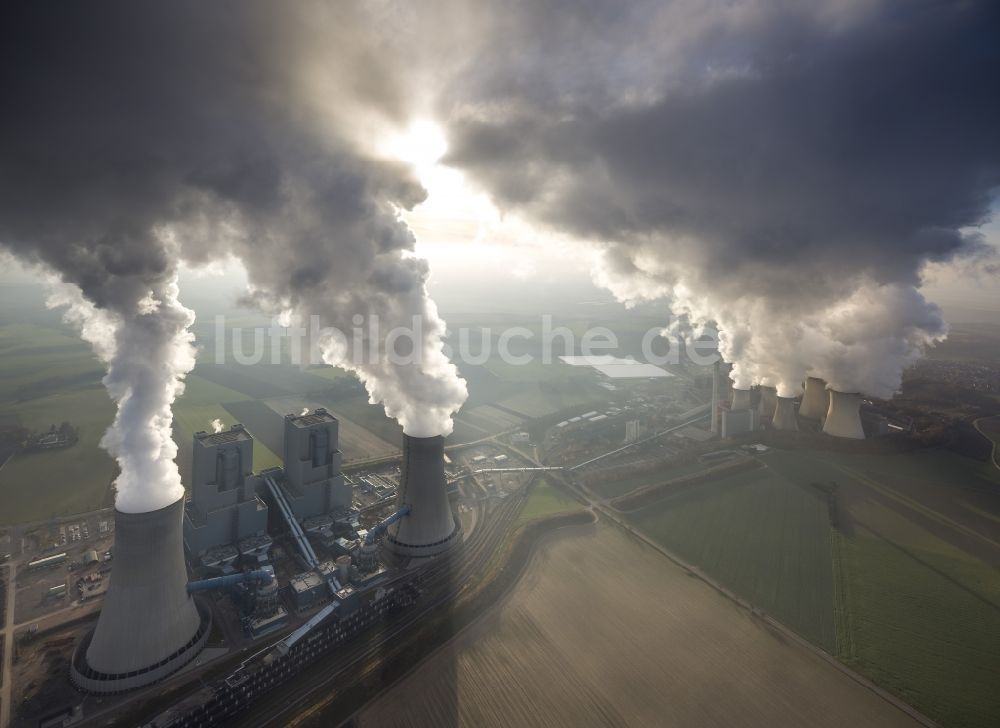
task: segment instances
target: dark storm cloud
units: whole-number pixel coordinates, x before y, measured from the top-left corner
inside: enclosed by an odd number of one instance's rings
[[[175,276],[181,260],[201,262],[233,254],[246,263],[256,302],[273,310],[321,315],[323,325],[349,330],[353,313],[379,314],[390,327],[421,314],[428,319],[421,345],[428,357],[424,369],[399,367],[383,360],[356,368],[372,395],[416,434],[438,434],[450,428],[450,415],[464,400],[464,384],[441,353],[443,327],[425,291],[426,265],[408,257],[414,238],[397,219],[397,206],[411,207],[425,194],[404,166],[373,158],[365,137],[404,119],[408,102],[392,52],[364,7],[350,2],[182,2],[21,3],[5,12],[0,39],[0,245],[62,279],[58,300],[109,364],[105,384],[120,410],[103,443],[121,464],[118,505],[135,511],[167,505],[180,489],[170,431],[170,406],[193,362],[189,326],[194,316],[179,302]]]
[[[995,89],[1000,73],[1000,8],[994,3],[861,3],[807,7],[747,3],[695,5],[670,3],[691,13],[692,23],[664,29],[652,10],[636,5],[654,32],[638,31],[621,50],[670,48],[661,70],[609,78],[605,69],[588,66],[588,36],[567,45],[543,23],[525,22],[515,43],[533,53],[546,48],[559,65],[540,69],[544,89],[558,88],[559,77],[607,81],[603,93],[535,93],[529,77],[508,75],[507,50],[496,65],[481,57],[475,74],[499,74],[489,85],[504,92],[499,97],[453,99],[451,162],[473,174],[505,206],[604,246],[609,252],[605,278],[636,294],[636,267],[643,269],[653,295],[682,281],[681,305],[720,321],[728,317],[733,340],[750,340],[739,328],[752,329],[759,342],[783,315],[818,315],[829,323],[828,309],[854,301],[861,287],[886,286],[886,308],[903,316],[894,323],[887,315],[883,335],[913,342],[890,369],[943,330],[933,307],[892,287],[917,285],[923,264],[977,251],[982,240],[967,228],[983,223],[1000,180],[1000,96]],[[732,346],[728,354],[752,359],[753,378],[766,378],[791,348],[804,346],[801,331],[790,341],[766,340],[769,355]],[[884,393],[899,372],[854,383]],[[760,308],[760,316],[733,321],[725,306]],[[636,19],[616,3],[633,28]],[[799,378],[803,361],[786,378]]]

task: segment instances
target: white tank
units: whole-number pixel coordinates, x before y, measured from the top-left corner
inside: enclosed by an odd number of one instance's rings
[[[126,513],[115,510],[114,556],[109,586],[96,627],[78,646],[71,665],[71,679],[79,688],[92,693],[116,693],[151,684],[181,668],[198,654],[210,632],[211,620],[207,613],[201,613],[187,590],[187,573],[183,555],[182,522],[184,503],[182,498],[167,507],[145,513]]]
[[[798,414],[806,419],[821,420],[827,412],[829,404],[825,381],[816,377],[807,377],[804,392]]]
[[[792,431],[798,431],[798,426],[794,404],[794,398],[776,397],[776,404],[772,423],[772,427],[777,430]]]
[[[860,414],[861,395],[857,393],[845,393],[830,389],[830,401],[829,408],[823,428],[824,433],[838,437],[864,440],[865,436],[861,421]]]
[[[732,390],[732,401],[730,409],[733,410],[747,409],[751,407],[750,389],[741,389],[734,387]]]
[[[769,386],[762,386],[759,388],[760,398],[758,405],[758,414],[761,419],[770,419],[774,416],[777,403],[777,388]]]

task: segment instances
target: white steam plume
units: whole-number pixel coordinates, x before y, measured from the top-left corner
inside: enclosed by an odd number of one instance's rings
[[[177,451],[172,435],[172,403],[183,390],[183,378],[194,366],[193,336],[189,330],[195,315],[179,303],[176,277],[148,286],[135,309],[117,311],[98,308],[75,285],[54,281],[47,303],[51,307],[66,307],[65,320],[78,328],[108,369],[103,382],[117,409],[115,419],[100,443],[118,462],[120,472],[115,481],[117,510],[129,513],[153,511],[171,504],[183,496],[184,490],[174,459]]]

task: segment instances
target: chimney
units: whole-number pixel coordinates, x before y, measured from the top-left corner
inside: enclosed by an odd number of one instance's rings
[[[799,416],[809,419],[820,420],[828,411],[828,399],[825,380],[808,376],[799,410]]]
[[[780,397],[776,397],[776,405],[772,422],[772,427],[777,430],[792,431],[797,431],[798,427],[794,404],[794,398]]]
[[[777,404],[777,391],[775,387],[767,386],[762,385],[759,389],[760,397],[758,408],[758,415],[760,419],[769,419],[773,418]]]
[[[720,429],[719,416],[719,389],[720,363],[718,359],[713,363],[712,378],[711,418],[711,432],[718,434]]]
[[[864,439],[865,436],[860,417],[861,394],[857,393],[848,393],[830,390],[830,405],[822,431],[832,436],[855,439]]]
[[[749,409],[751,406],[750,393],[750,389],[740,389],[733,386],[732,393],[732,397],[730,409],[732,410]]]
[[[71,679],[79,689],[100,694],[117,693],[151,684],[180,669],[199,653],[210,633],[211,619],[207,612],[201,613],[187,591],[187,573],[183,556],[182,525],[184,502],[183,498],[157,511],[141,513],[115,512],[114,562],[109,585],[96,627],[77,647],[71,665]]]
[[[457,541],[460,532],[450,506],[444,469],[444,440],[443,436],[425,437],[414,437],[403,434],[403,457],[399,493],[397,503],[398,507],[409,506],[410,512],[388,528],[383,547],[400,556],[418,557],[435,555],[448,549]]]

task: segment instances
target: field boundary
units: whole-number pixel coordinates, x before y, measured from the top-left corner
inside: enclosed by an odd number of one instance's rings
[[[1000,459],[998,459],[998,445],[996,440],[991,436],[984,432],[980,425],[983,420],[990,420],[995,419],[999,416],[977,418],[973,423],[975,430],[989,442],[992,447],[990,460],[994,467],[1000,470]]]
[[[611,507],[622,513],[631,513],[655,503],[672,494],[677,488],[710,482],[729,475],[765,467],[762,462],[754,458],[746,458],[658,483],[642,487],[608,501]]]
[[[929,728],[941,728],[940,725],[888,691],[882,688],[829,653],[807,640],[791,629],[763,612],[694,565],[689,564],[671,551],[631,526],[619,520],[609,511],[599,506],[594,506],[612,522],[643,543],[659,552],[691,575],[699,579],[728,599],[800,646],[805,648],[835,668],[842,673],[923,725]]]

